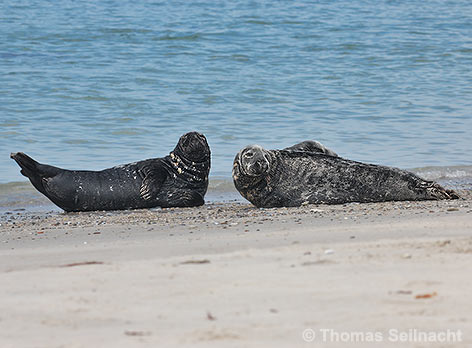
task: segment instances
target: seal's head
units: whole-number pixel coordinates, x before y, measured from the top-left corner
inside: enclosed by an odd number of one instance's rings
[[[270,168],[270,158],[267,151],[258,145],[250,145],[241,150],[236,156],[234,163],[233,170],[233,178],[235,179],[242,175],[254,178],[262,177],[269,172]]]
[[[173,153],[178,156],[188,161],[195,162],[204,162],[210,160],[210,149],[205,136],[203,134],[196,132],[189,132],[180,137],[179,141],[174,150]]]

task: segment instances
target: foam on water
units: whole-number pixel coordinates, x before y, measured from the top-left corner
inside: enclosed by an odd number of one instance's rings
[[[419,168],[415,168],[411,169],[411,171],[426,179],[438,181],[443,180],[457,180],[466,182],[468,181],[472,182],[472,166],[459,166],[437,167],[431,166],[429,167]]]
[[[428,180],[436,181],[445,186],[450,188],[457,189],[463,189],[472,190],[472,166],[459,166],[437,167],[431,166],[429,167],[419,168],[415,168],[411,170],[411,171],[424,178]]]

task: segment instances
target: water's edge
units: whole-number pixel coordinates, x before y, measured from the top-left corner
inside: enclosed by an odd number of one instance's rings
[[[35,190],[33,186],[27,181],[0,184],[0,213],[4,213],[10,211],[26,211],[31,212],[62,211],[41,194]],[[472,190],[472,166],[457,166],[435,167],[428,167],[408,169],[412,172],[428,180],[436,181],[440,184],[448,188],[455,189],[468,190]],[[219,177],[210,177],[209,188],[205,199],[207,203],[246,202],[236,190],[234,186],[231,178]]]

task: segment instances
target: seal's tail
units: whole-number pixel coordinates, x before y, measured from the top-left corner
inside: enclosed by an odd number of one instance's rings
[[[38,172],[38,167],[39,163],[27,155],[21,152],[16,152],[18,153],[11,153],[10,158],[14,159],[21,168],[21,174],[27,177],[34,175]]]
[[[27,155],[21,152],[11,153],[10,157],[16,161],[21,168],[20,173],[25,176],[29,178],[31,182],[40,192],[45,193],[45,189],[43,184],[43,180],[55,176],[58,172],[58,168],[51,166],[42,164],[36,161]]]

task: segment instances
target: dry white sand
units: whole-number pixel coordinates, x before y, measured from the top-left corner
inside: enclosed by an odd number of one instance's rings
[[[469,194],[466,199],[446,202],[413,202],[327,206],[310,206],[288,209],[258,209],[242,204],[218,204],[192,209],[147,210],[117,213],[46,214],[41,216],[14,212],[2,215],[0,230],[0,347],[362,347],[472,347],[472,206]],[[428,340],[447,341],[435,343],[425,341],[424,333],[429,333]]]

